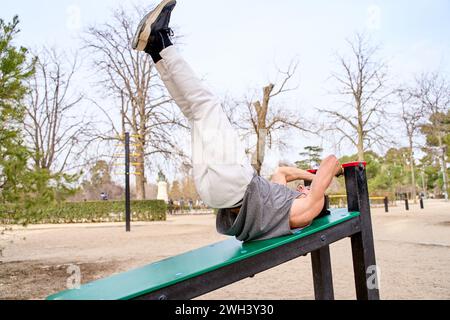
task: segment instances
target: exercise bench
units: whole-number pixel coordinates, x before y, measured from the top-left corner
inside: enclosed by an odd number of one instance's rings
[[[330,244],[346,238],[351,238],[357,299],[363,300],[379,300],[378,286],[370,285],[372,279],[378,275],[372,271],[376,265],[366,173],[366,162],[344,164],[348,204],[348,208],[331,210],[331,214],[315,220],[310,227],[306,228],[294,235],[268,240],[243,243],[234,238],[151,264],[140,268],[86,284],[77,289],[69,290],[50,296],[48,300],[184,300],[195,298],[265,271],[297,258],[311,254],[313,271],[315,298],[319,300],[333,300],[334,296],[330,252]]]

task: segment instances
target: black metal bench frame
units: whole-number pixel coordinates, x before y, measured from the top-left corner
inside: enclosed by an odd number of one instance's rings
[[[255,275],[297,258],[311,253],[315,295],[316,300],[334,300],[334,294],[330,252],[330,244],[351,237],[351,242],[357,300],[380,300],[378,285],[369,285],[375,275],[375,281],[378,281],[378,275],[369,270],[376,265],[368,187],[365,167],[366,163],[352,163],[345,166],[345,177],[349,212],[360,212],[360,216],[325,230],[239,262],[201,275],[196,277],[137,298],[139,300],[187,300],[195,298]]]

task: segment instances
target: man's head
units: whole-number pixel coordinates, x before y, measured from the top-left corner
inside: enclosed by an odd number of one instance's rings
[[[311,193],[311,189],[310,187],[306,187],[302,185],[300,185],[297,187],[297,191],[303,194],[300,198],[306,198]],[[329,208],[328,210],[329,205],[327,197],[325,196],[324,206],[321,212],[316,219],[319,218],[329,215],[330,213]]]
[[[297,191],[304,194],[304,195],[308,196],[311,192],[311,191],[310,187],[305,187],[304,185],[300,185],[297,187]]]

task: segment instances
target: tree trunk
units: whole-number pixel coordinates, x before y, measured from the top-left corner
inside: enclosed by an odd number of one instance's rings
[[[257,135],[257,143],[256,158],[254,162],[256,164],[254,165],[256,172],[257,170],[258,175],[261,175],[262,166],[264,162],[265,158],[265,154],[267,134],[267,130],[265,129],[259,129]]]
[[[412,193],[412,197],[415,205],[417,202],[417,192],[416,188],[415,169],[415,163],[413,146],[412,137],[410,137],[409,139],[410,157],[411,175]]]
[[[439,144],[439,148],[442,153],[440,154],[441,162],[443,177],[444,187],[443,185],[445,200],[449,202],[448,187],[448,182],[447,169],[446,154],[442,139],[441,133],[439,133],[438,136]]]
[[[357,107],[358,119],[357,129],[358,139],[358,143],[357,147],[358,151],[358,161],[365,161],[364,146],[364,125],[363,114],[361,106],[361,96],[357,96],[359,97],[355,97]]]
[[[358,161],[365,161],[364,141],[363,129],[362,126],[359,126],[358,129],[358,143],[357,147],[358,153]]]
[[[256,153],[253,160],[255,170],[256,170],[259,176],[261,174],[262,166],[264,162],[265,156],[266,144],[268,131],[267,128],[267,117],[271,94],[274,89],[275,85],[271,84],[263,88],[263,98],[262,105],[258,100],[254,105],[256,111],[257,119],[257,133],[256,131],[257,140]]]
[[[424,194],[426,194],[427,196],[428,192],[425,180],[425,173],[423,167],[422,169],[421,175],[422,181],[422,187]]]
[[[359,141],[358,146],[358,161],[362,161],[361,162],[365,161],[365,157],[364,146],[362,142],[363,141]]]
[[[136,154],[134,166],[136,175],[135,174],[136,182],[136,194],[137,200],[146,200],[145,189],[145,185],[146,181],[145,176],[145,158],[144,154],[145,147],[143,143],[143,139],[140,137],[136,139]]]

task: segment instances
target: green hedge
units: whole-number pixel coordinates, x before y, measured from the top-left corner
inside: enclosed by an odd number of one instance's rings
[[[11,213],[7,213],[0,209],[0,224],[50,224],[73,223],[87,223],[110,222],[125,222],[124,201],[99,201],[97,202],[68,202],[43,208]],[[163,201],[153,201],[132,201],[131,208],[133,221],[166,221],[167,204]]]

